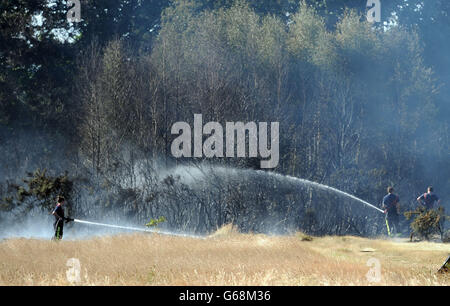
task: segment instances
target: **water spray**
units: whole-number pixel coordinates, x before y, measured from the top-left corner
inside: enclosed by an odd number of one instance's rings
[[[242,173],[243,174],[251,174],[256,172],[258,175],[265,176],[272,176],[279,180],[287,180],[304,185],[312,186],[323,190],[332,191],[336,193],[352,199],[380,212],[384,214],[383,210],[353,195],[333,187],[322,184],[305,179],[299,178],[294,176],[284,175],[279,173],[267,171],[259,170],[253,170],[233,168],[219,167],[215,166],[213,170],[226,174],[235,172],[235,176],[236,175],[240,177]],[[187,173],[191,179],[195,177],[198,173],[206,178],[207,172],[215,172],[211,169],[199,167],[198,168],[188,167],[178,167],[173,174],[177,174],[181,176],[186,176]],[[194,174],[191,174],[192,170],[195,170]],[[177,173],[176,170],[182,170]]]
[[[152,233],[175,236],[192,238],[203,239],[205,238],[201,236],[192,235],[188,234],[177,233],[165,231],[154,229],[149,229],[133,227],[124,226],[107,224],[82,220],[76,219],[72,220],[77,223],[87,224],[96,226],[100,226],[126,230],[133,231]]]
[[[320,188],[324,190],[330,190],[339,194],[346,196],[355,200],[363,204],[380,212],[384,214],[385,212],[381,209],[357,197],[340,190],[329,186],[307,180],[287,175],[283,175],[276,173],[269,172],[265,172],[263,173],[268,173],[273,176],[287,178],[287,179],[302,183],[302,184],[306,184]]]

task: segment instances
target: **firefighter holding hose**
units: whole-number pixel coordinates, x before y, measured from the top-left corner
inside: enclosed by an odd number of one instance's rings
[[[383,198],[382,207],[386,215],[386,224],[389,236],[393,235],[393,229],[398,235],[399,231],[399,217],[398,210],[399,198],[394,192],[394,187],[388,187],[387,190],[388,194]]]
[[[64,220],[67,223],[71,221],[74,221],[74,219],[68,218],[64,216],[64,212],[63,205],[65,201],[64,197],[60,196],[58,196],[57,200],[57,204],[52,213],[55,217],[54,227],[55,231],[55,236],[54,234],[53,240],[61,240],[63,236]]]

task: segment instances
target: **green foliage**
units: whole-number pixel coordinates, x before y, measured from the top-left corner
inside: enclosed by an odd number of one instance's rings
[[[156,227],[160,224],[164,222],[166,222],[166,218],[163,216],[162,216],[157,219],[153,219],[153,218],[145,225],[148,227]]]
[[[73,52],[63,45],[53,30],[57,28],[61,31],[69,28],[66,18],[66,4],[57,0],[50,5],[46,1],[0,0],[0,119],[0,123],[8,123],[12,122],[26,126],[34,123],[41,124],[45,121],[55,122],[63,117],[62,110],[70,108],[68,104],[64,105],[62,101],[68,91],[68,77],[73,65]],[[44,22],[36,22],[39,14]]]
[[[410,226],[415,234],[428,240],[430,239],[432,234],[440,234],[442,238],[444,228],[443,227],[443,223],[450,217],[444,215],[444,208],[440,207],[437,209],[427,209],[423,206],[419,206],[413,211],[408,211],[404,213],[405,217],[409,220],[414,218]]]
[[[309,235],[303,234],[299,234],[299,237],[301,241],[306,241],[308,242],[313,241],[313,237]]]
[[[62,196],[66,199],[66,203],[70,211],[70,200],[72,193],[73,183],[69,178],[67,173],[59,176],[51,176],[47,174],[47,170],[42,170],[38,169],[32,173],[27,173],[27,177],[21,181],[23,181],[24,185],[11,184],[10,189],[15,195],[6,196],[2,199],[0,207],[4,210],[11,211],[17,208],[22,208],[25,212],[35,208],[42,209],[45,211],[51,210],[56,203],[57,196]]]
[[[298,12],[292,16],[292,23],[289,29],[289,37],[286,43],[287,43],[288,49],[295,57],[304,61],[313,61],[317,51],[322,51],[317,47],[320,47],[320,39],[326,35],[326,31],[324,19],[318,14],[314,7],[308,6],[303,1]]]

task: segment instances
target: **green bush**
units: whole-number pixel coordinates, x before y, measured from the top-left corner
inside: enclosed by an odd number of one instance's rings
[[[54,176],[48,175],[46,170],[37,169],[37,170],[31,173],[27,173],[27,177],[22,179],[23,185],[13,184],[9,184],[7,195],[0,202],[0,209],[4,211],[13,211],[17,208],[21,208],[22,215],[34,208],[38,208],[47,211],[52,209],[56,203],[56,199],[59,195],[65,197],[69,213],[71,209],[71,204],[70,200],[73,188],[73,183],[69,178],[67,173],[59,176]]]
[[[166,220],[166,218],[162,216],[157,219],[153,219],[153,218],[145,225],[148,227],[156,227],[161,223],[165,222]]]
[[[404,213],[405,217],[409,220],[414,217],[414,219],[410,225],[413,231],[411,234],[411,241],[414,235],[416,235],[427,240],[429,240],[433,234],[439,234],[443,239],[444,229],[444,224],[446,219],[448,219],[448,216],[445,216],[444,208],[440,207],[437,209],[427,209],[423,206],[419,206],[413,211],[408,211]]]

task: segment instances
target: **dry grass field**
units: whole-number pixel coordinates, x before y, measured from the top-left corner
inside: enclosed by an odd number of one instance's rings
[[[272,236],[236,233],[229,226],[204,239],[199,239],[167,236],[155,234],[135,234],[103,237],[84,240],[56,242],[30,239],[8,239],[0,242],[0,285],[71,285],[66,276],[66,271],[71,268],[67,265],[68,258],[77,258],[81,264],[80,285],[446,285],[450,285],[450,276],[435,273],[450,252],[450,245],[427,242],[410,243],[403,241],[373,240],[354,237],[329,237],[315,238],[311,241],[305,241],[300,234],[288,236]],[[366,264],[371,257],[380,261],[381,280],[377,282],[369,282],[366,275],[371,268]]]

